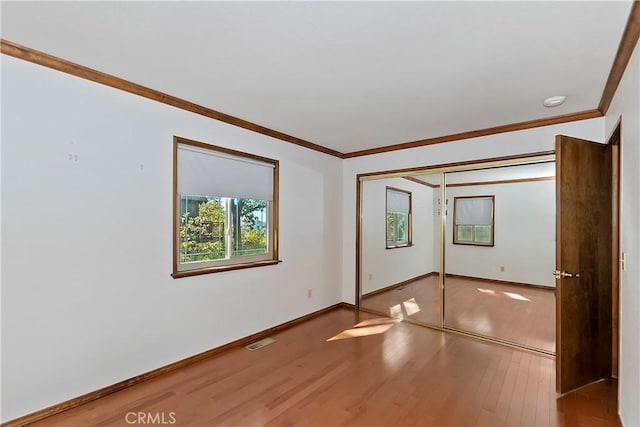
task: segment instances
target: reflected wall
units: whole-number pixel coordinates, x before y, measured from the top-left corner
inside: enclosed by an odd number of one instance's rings
[[[440,189],[439,185],[440,173],[423,180],[399,178],[379,179],[361,182],[361,308],[370,310],[396,318],[409,319],[435,326],[441,326],[441,312],[439,280],[439,234],[437,201]],[[410,193],[411,197],[411,241],[404,245],[390,247],[388,234],[394,229],[392,209],[387,201],[387,193],[389,189]]]

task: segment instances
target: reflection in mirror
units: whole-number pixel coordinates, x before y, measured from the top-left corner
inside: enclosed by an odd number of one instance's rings
[[[459,244],[476,245],[493,246],[494,232],[494,195],[487,196],[458,196],[453,198],[453,213],[452,217],[453,229],[453,244]]]
[[[361,308],[399,319],[406,319],[440,327],[440,293],[439,289],[440,219],[438,209],[440,173],[418,177],[387,178],[361,182]]]
[[[555,352],[555,281],[552,273],[555,263],[555,163],[543,163],[450,173],[446,174],[446,189],[448,212],[445,234],[445,305],[444,327],[487,336],[551,353]],[[474,241],[473,228],[489,227],[493,237],[492,245],[487,244],[490,240],[487,230],[480,229],[480,243]],[[454,214],[454,203],[461,200],[474,200],[464,205],[464,215],[459,205]],[[488,220],[490,199],[493,205],[492,222]],[[462,229],[456,229],[457,220]],[[461,235],[465,245],[458,241]]]

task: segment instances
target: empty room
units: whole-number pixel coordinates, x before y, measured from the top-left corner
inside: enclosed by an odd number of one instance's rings
[[[640,426],[640,4],[636,1],[584,2],[418,1],[273,2],[215,1],[1,1],[1,15],[0,420],[3,426],[99,426],[162,425],[191,426]]]

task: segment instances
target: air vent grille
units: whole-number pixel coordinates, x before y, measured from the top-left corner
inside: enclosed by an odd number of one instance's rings
[[[266,346],[275,342],[275,339],[271,338],[265,338],[254,343],[247,345],[245,348],[251,351],[254,351],[261,348]]]

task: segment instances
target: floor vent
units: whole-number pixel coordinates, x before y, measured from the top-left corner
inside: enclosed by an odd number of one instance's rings
[[[275,342],[275,339],[271,338],[266,338],[251,344],[247,345],[245,348],[251,351],[254,351],[261,348],[266,346]]]
[[[395,290],[404,290],[405,287],[404,286],[400,286],[400,287],[395,288]]]

